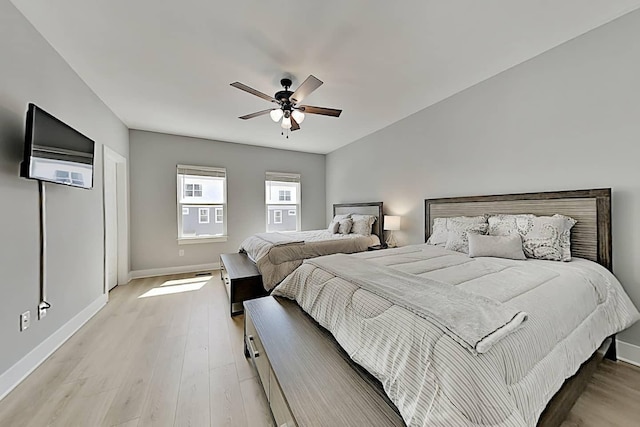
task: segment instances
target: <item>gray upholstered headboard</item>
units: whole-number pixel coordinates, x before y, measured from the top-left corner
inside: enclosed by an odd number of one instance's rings
[[[425,241],[430,237],[434,217],[474,216],[486,214],[521,214],[528,213],[539,215],[563,214],[572,217],[578,221],[571,231],[571,252],[577,257],[585,258],[597,262],[612,271],[611,199],[611,188],[603,189],[581,190],[517,194],[486,196],[456,197],[451,198],[425,199]]]
[[[378,218],[372,227],[372,233],[376,235],[383,241],[384,220],[383,209],[383,202],[367,202],[363,203],[351,203],[333,204],[333,215],[342,214],[351,214],[374,215]]]

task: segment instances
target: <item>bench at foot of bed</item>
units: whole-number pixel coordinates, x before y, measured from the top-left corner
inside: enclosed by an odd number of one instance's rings
[[[268,293],[263,286],[262,277],[256,266],[248,257],[245,253],[220,254],[221,277],[224,282],[227,293],[230,303],[230,315],[233,316],[237,314],[243,313],[243,309],[242,302],[251,299],[267,295]]]

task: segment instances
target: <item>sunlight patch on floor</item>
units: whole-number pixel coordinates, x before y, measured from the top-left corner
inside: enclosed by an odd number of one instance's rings
[[[149,290],[138,297],[138,299],[143,298],[187,292],[200,290],[210,279],[210,275],[209,277],[199,277],[166,281],[158,287]]]

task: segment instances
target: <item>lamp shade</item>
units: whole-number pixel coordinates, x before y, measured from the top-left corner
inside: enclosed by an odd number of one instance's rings
[[[274,122],[277,122],[281,119],[283,115],[283,111],[280,109],[275,109],[270,112],[270,116]]]
[[[399,216],[391,216],[385,215],[384,218],[384,230],[393,231],[401,230],[400,229],[400,225],[401,217]]]

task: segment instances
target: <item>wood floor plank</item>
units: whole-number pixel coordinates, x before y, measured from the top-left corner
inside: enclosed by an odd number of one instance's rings
[[[161,349],[157,362],[138,424],[140,426],[173,426],[175,417],[183,366],[187,335],[168,337]]]
[[[210,394],[211,424],[216,426],[241,427],[247,426],[247,419],[245,413],[241,390],[237,375],[235,363],[232,363],[212,369],[210,372]]]
[[[253,377],[240,382],[240,386],[243,398],[248,427],[271,427],[275,426],[268,404],[266,397],[257,377]]]

